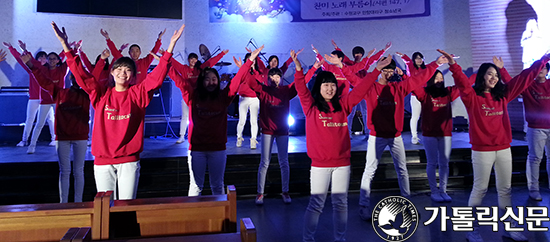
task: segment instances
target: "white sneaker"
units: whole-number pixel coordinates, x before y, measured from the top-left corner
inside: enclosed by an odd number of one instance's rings
[[[176,144],[180,144],[184,142],[185,140],[185,136],[180,136],[180,137],[176,142]]]
[[[237,138],[236,147],[242,147],[242,142],[245,140],[241,137],[239,137]]]
[[[416,145],[420,144],[420,140],[417,136],[413,136],[411,139],[411,143],[415,145]]]
[[[49,146],[56,146],[57,142],[58,141],[51,141],[49,144]]]
[[[468,232],[466,237],[467,241],[472,242],[483,242],[483,239],[479,233],[477,229],[478,228],[474,228],[474,231],[470,232]]]
[[[372,218],[372,214],[368,206],[360,206],[359,213],[360,218],[365,221],[371,220]]]
[[[252,149],[256,149],[257,147],[258,141],[255,139],[251,138],[250,141],[250,148]]]
[[[25,141],[21,141],[15,146],[19,147],[23,147],[27,145],[27,142]]]
[[[27,154],[33,154],[35,153],[36,145],[29,145],[27,152]]]

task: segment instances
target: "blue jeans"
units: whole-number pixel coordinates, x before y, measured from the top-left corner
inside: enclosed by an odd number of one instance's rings
[[[347,198],[350,176],[350,166],[345,166],[343,167],[311,167],[311,174],[310,178],[311,192],[310,200],[304,216],[304,224],[303,241],[308,242],[315,241],[314,236],[320,215],[322,212],[328,191],[329,185],[331,185],[331,196],[333,211],[334,241],[345,241],[345,235],[347,228],[348,211]]]
[[[273,140],[275,140],[277,144],[278,155],[278,159],[281,172],[282,192],[289,192],[289,174],[288,151],[288,142],[289,138],[288,135],[283,135],[277,136],[266,134],[262,134],[261,143],[261,160],[258,171],[258,177],[257,194],[264,194],[265,183],[267,172],[271,158],[271,152],[272,148]]]
[[[203,188],[206,170],[208,167],[210,185],[213,195],[220,195],[224,194],[224,175],[227,157],[225,149],[220,151],[191,151],[188,157],[189,168],[190,172],[190,184],[188,196],[197,196],[201,195]]]

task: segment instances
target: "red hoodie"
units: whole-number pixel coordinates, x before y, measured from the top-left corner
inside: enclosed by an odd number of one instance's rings
[[[383,85],[377,82],[370,88],[364,98],[367,104],[368,118],[367,125],[370,131],[369,135],[385,138],[392,138],[400,136],[403,129],[404,115],[404,97],[414,90],[424,85],[434,73],[439,64],[434,61],[416,75],[414,75],[400,82],[391,82],[386,85]]]
[[[262,134],[277,135],[288,135],[289,127],[287,120],[290,112],[289,110],[290,106],[289,101],[297,95],[294,83],[286,86],[277,86],[271,85],[269,86],[261,84],[256,78],[248,78],[246,79],[248,87],[256,92],[260,102],[260,125]]]
[[[136,62],[137,73],[136,74],[136,83],[134,84],[139,84],[143,81],[145,80],[150,65],[154,59],[154,57],[150,54],[149,53],[146,57],[138,59]],[[111,39],[107,39],[107,44],[110,51],[113,57],[113,63],[118,59],[122,57],[124,57],[123,56],[119,49],[117,49],[114,43]],[[155,45],[151,51],[151,52],[156,53],[157,53],[161,46],[161,41],[162,40],[158,39],[155,43]]]
[[[317,167],[337,167],[350,165],[350,149],[351,149],[347,118],[353,107],[359,103],[362,99],[369,87],[372,86],[380,72],[376,69],[370,73],[348,94],[341,96],[339,102],[342,107],[342,111],[326,113],[320,111],[314,104],[314,100],[310,91],[308,90],[304,76],[303,71],[296,71],[295,76],[295,88],[298,93],[303,110],[306,117],[306,134],[307,154],[312,160],[312,166]],[[332,104],[328,103],[330,110],[333,110]],[[347,70],[348,75],[356,76]]]
[[[89,114],[90,100],[88,94],[81,89],[71,88],[61,88],[46,77],[42,69],[33,67],[33,73],[42,88],[51,93],[56,102],[55,121],[55,126],[56,140],[87,140],[89,131]]]
[[[213,99],[208,98],[205,100],[201,100],[198,93],[189,80],[185,80],[181,75],[174,75],[174,82],[179,85],[182,92],[183,100],[189,105],[189,150],[196,151],[218,151],[226,149],[227,137],[227,108],[231,103],[236,94],[239,87],[244,78],[244,74],[250,69],[252,62],[248,61],[239,69],[237,74],[231,81],[228,87],[219,91],[217,98]]]
[[[98,83],[95,78],[84,69],[80,60],[71,53],[67,51],[68,63],[79,85],[89,94],[91,102],[96,112],[95,116],[92,140],[92,153],[95,157],[94,164],[98,165],[117,164],[137,161],[140,159],[139,155],[143,150],[143,142],[145,109],[151,100],[152,94],[156,89],[160,88],[168,70],[169,61],[172,55],[171,53],[164,54],[156,68],[150,73],[142,83],[131,86],[125,91],[121,92],[117,92],[114,87],[106,88]]]
[[[472,150],[479,151],[496,151],[509,148],[512,140],[511,127],[507,109],[508,103],[514,99],[533,83],[534,78],[536,77],[544,65],[548,62],[548,58],[544,57],[537,61],[529,68],[524,70],[517,76],[507,83],[506,92],[502,99],[497,101],[492,97],[491,93],[483,93],[483,97],[478,95],[470,84],[468,77],[462,72],[462,68],[457,64],[450,65],[450,69],[453,74],[456,86],[459,88],[461,98],[467,110],[469,118],[469,128],[470,142],[472,145]]]
[[[33,74],[31,69],[24,63],[23,62],[20,57],[21,55],[14,47],[10,47],[9,50],[16,60],[20,65],[29,75],[29,100],[34,100],[38,99],[41,100],[40,104],[53,104],[54,102],[50,94],[44,90],[40,88],[40,87],[34,75]],[[41,66],[40,62],[36,61],[35,63],[33,60],[33,65],[37,64]],[[26,54],[28,53],[23,53]]]
[[[423,136],[432,137],[452,136],[452,111],[451,102],[455,100],[459,97],[459,92],[456,86],[447,87],[448,95],[443,97],[437,97],[435,98],[426,92],[424,88],[419,88],[412,92],[414,93],[422,105],[422,112],[421,127]]]
[[[535,82],[531,85],[522,93],[525,110],[525,118],[530,128],[543,129],[550,129],[550,81],[548,79],[543,83]]]

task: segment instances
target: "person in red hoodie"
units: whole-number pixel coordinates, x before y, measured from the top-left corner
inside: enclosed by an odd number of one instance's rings
[[[66,62],[62,62],[62,57],[54,52],[50,52],[47,57],[47,63],[42,66],[39,66],[47,77],[56,85],[60,88],[64,88],[65,84],[65,77],[68,72],[68,67]],[[50,96],[46,98],[49,99],[47,103],[41,102],[37,123],[33,131],[27,153],[32,155],[35,151],[37,142],[42,129],[47,118],[50,119],[50,117],[46,117],[51,115],[52,124],[53,126],[55,104],[54,100]],[[51,138],[50,146],[55,146],[55,133]],[[47,123],[50,125],[50,122]]]
[[[360,207],[359,214],[363,220],[371,220],[370,202],[371,182],[377,169],[378,163],[386,146],[390,146],[390,151],[392,155],[394,164],[398,177],[398,181],[402,196],[406,197],[410,196],[410,191],[408,175],[406,164],[405,149],[401,135],[404,119],[404,98],[412,91],[424,85],[433,74],[438,66],[446,62],[445,57],[441,56],[435,61],[428,65],[426,69],[399,82],[389,82],[394,75],[396,69],[396,65],[395,61],[391,60],[390,64],[383,68],[382,73],[376,83],[372,85],[364,97],[367,103],[369,135],[368,142],[365,167],[361,182],[360,199],[359,203]]]
[[[199,196],[202,194],[205,174],[208,166],[210,183],[212,194],[217,195],[224,194],[224,176],[226,161],[227,125],[227,108],[231,103],[237,92],[245,75],[244,74],[249,71],[252,62],[263,48],[263,46],[252,52],[250,59],[239,69],[237,74],[232,80],[228,87],[222,90],[220,89],[219,74],[214,68],[206,68],[202,70],[195,85],[180,75],[173,75],[175,83],[180,83],[184,101],[189,105],[190,112],[189,121],[189,151],[188,161],[190,173],[190,185],[188,193],[189,196]],[[171,68],[171,72],[176,71]]]
[[[413,92],[410,99],[411,111],[410,127],[411,133],[411,143],[416,145],[420,143],[420,139],[418,137],[418,121],[419,121],[422,108],[421,103]],[[405,63],[407,68],[408,75],[414,75],[418,74],[421,70],[426,68],[424,61],[424,56],[419,52],[414,52],[412,56],[412,61],[408,56],[398,52],[396,54],[400,56]]]
[[[550,176],[550,155],[550,130],[550,82],[546,77],[550,68],[550,64],[548,62],[537,76],[536,81],[525,90],[522,94],[525,111],[525,119],[528,124],[527,133],[527,138],[529,149],[526,165],[526,173],[530,198],[537,201],[542,201],[539,186],[540,164],[546,149],[547,157],[547,163],[546,161],[547,172]]]
[[[115,191],[115,199],[135,199],[140,171],[140,154],[143,150],[143,142],[145,109],[151,100],[152,93],[161,86],[167,73],[170,59],[175,45],[183,31],[184,25],[172,35],[168,49],[155,69],[140,84],[132,85],[133,81],[136,77],[136,69],[135,62],[127,57],[122,57],[116,60],[111,70],[111,74],[114,81],[114,87],[107,87],[100,85],[96,79],[85,70],[78,56],[73,55],[67,43],[67,37],[64,28],[62,32],[53,21],[53,27],[57,36],[60,41],[67,56],[70,68],[74,74],[78,84],[89,94],[91,103],[96,111],[92,141],[92,153],[95,157],[94,166],[94,172],[97,191]]]
[[[222,57],[230,51],[226,49],[219,54],[207,60],[203,63],[198,61],[198,55],[195,53],[190,53],[188,56],[188,65],[184,65],[174,59],[171,61],[173,69],[178,72],[169,71],[169,77],[173,80],[176,78],[172,75],[181,75],[187,81],[191,82],[193,86],[196,85],[197,79],[202,69],[209,67],[210,68],[220,61]],[[178,144],[185,142],[185,136],[187,129],[189,121],[188,117],[189,115],[189,107],[182,98],[181,104],[182,106],[182,115],[180,123],[180,138],[175,142]],[[181,90],[182,86],[180,82],[175,82],[176,86]]]
[[[261,138],[262,142],[261,147],[261,160],[258,171],[258,177],[257,194],[255,202],[258,205],[263,204],[265,183],[267,172],[271,158],[271,152],[273,141],[277,142],[278,158],[281,171],[282,191],[282,196],[285,203],[291,203],[291,199],[288,193],[289,189],[289,177],[290,171],[288,161],[288,131],[289,133],[288,117],[290,113],[290,100],[297,95],[294,83],[287,85],[282,85],[283,77],[283,71],[276,67],[278,60],[276,56],[269,61],[271,69],[268,70],[269,85],[264,84],[263,80],[257,71],[254,78],[246,78],[247,84],[256,94],[260,101],[260,116]],[[285,71],[290,63],[284,63]],[[241,63],[236,62],[238,66]],[[299,50],[296,55],[300,54]]]
[[[38,67],[41,62],[35,61],[29,61],[33,58],[28,54],[21,57],[32,70],[40,86],[45,90],[50,93],[56,102],[55,123],[55,127],[57,143],[56,147],[59,161],[59,191],[61,203],[67,203],[69,194],[71,167],[71,147],[72,147],[74,159],[72,163],[74,182],[74,202],[82,202],[82,198],[84,187],[84,166],[87,147],[87,141],[89,129],[88,125],[89,117],[90,100],[88,94],[79,87],[73,75],[69,75],[73,85],[69,88],[60,88]]]
[[[474,174],[474,182],[467,206],[476,207],[481,206],[488,187],[492,169],[494,168],[498,198],[498,205],[502,210],[512,206],[511,194],[512,160],[510,145],[512,138],[511,127],[507,109],[508,103],[514,99],[532,84],[535,78],[550,59],[550,54],[544,55],[542,59],[534,63],[530,68],[526,69],[507,83],[502,82],[498,67],[491,63],[485,63],[480,66],[474,85],[472,87],[467,76],[463,73],[461,68],[454,60],[451,55],[443,51],[438,50],[447,57],[455,83],[460,92],[460,96],[466,108],[470,120],[469,125],[469,134],[472,147],[472,163]],[[466,235],[469,241],[482,241],[479,231],[479,225],[474,222],[474,230]],[[517,241],[524,241],[528,239],[520,232],[509,232],[504,235],[508,236]],[[505,223],[514,226],[515,222],[508,219]]]
[[[250,113],[250,126],[251,132],[250,145],[250,149],[256,149],[258,143],[257,139],[258,129],[258,117],[260,105],[260,101],[257,96],[256,92],[247,85],[241,85],[238,90],[239,100],[239,120],[237,126],[237,136],[236,147],[241,147],[244,140],[243,135],[244,127],[246,123],[247,118],[247,114]],[[258,72],[257,77],[258,75],[264,84],[266,72],[263,73],[259,71],[263,64],[259,64],[259,58],[255,58],[252,66],[250,69],[250,73]],[[246,50],[250,52],[245,55],[245,60],[249,59],[251,52],[250,48]],[[245,78],[250,78],[255,79],[255,76],[249,75],[245,75]]]
[[[152,54],[148,54],[145,58],[140,58],[141,54],[141,50],[140,46],[136,44],[132,44],[129,48],[128,52],[131,59],[136,62],[137,69],[136,78],[132,84],[139,84],[144,81],[147,75],[149,67],[154,59],[154,57]],[[107,45],[115,61],[123,56],[121,52],[110,38],[108,32],[102,29],[101,28],[100,32],[105,38],[107,42]],[[161,39],[166,31],[165,28],[163,32],[162,30],[158,35],[157,42],[156,40],[155,45],[151,51],[153,53],[157,53],[160,48],[161,44]]]
[[[331,194],[333,207],[334,241],[345,241],[345,235],[347,227],[347,197],[350,174],[350,167],[351,147],[348,130],[347,117],[354,106],[361,101],[369,87],[372,86],[382,67],[389,63],[390,58],[379,62],[376,69],[365,77],[350,93],[339,96],[339,84],[333,72],[321,71],[316,77],[314,86],[311,92],[308,90],[300,62],[296,59],[296,54],[291,50],[291,55],[296,66],[295,81],[294,81],[306,119],[306,134],[307,154],[312,159],[311,170],[311,194],[309,203],[304,216],[304,224],[303,241],[313,241],[319,218],[322,212],[328,191],[329,185],[331,185]],[[325,58],[338,66],[348,78],[357,78],[353,72],[343,65],[340,58],[334,54],[331,56],[325,55]],[[309,72],[314,72],[313,67]]]
[[[437,70],[434,74],[428,81],[426,87],[419,88],[413,91],[413,92],[420,102],[422,109],[422,118],[421,125],[423,133],[424,145],[427,161],[426,171],[431,192],[431,199],[436,202],[451,202],[452,198],[447,194],[446,190],[449,171],[448,165],[451,151],[452,123],[452,113],[451,102],[455,100],[459,97],[459,92],[457,86],[445,87],[444,78],[441,71]],[[439,187],[438,189],[435,171],[439,165]]]
[[[25,124],[21,141],[15,146],[23,147],[28,145],[28,139],[30,135],[36,115],[39,112],[41,103],[45,105],[53,102],[49,93],[39,87],[38,83],[31,70],[20,58],[21,54],[8,42],[3,42],[4,46],[6,46],[19,64],[29,74],[29,99],[27,104]],[[47,53],[43,51],[38,51],[35,56],[35,59],[39,61],[43,65],[47,63]],[[45,115],[46,119],[52,138],[55,134],[54,129],[53,113],[52,115]],[[27,54],[25,42],[19,41],[20,47],[24,50],[23,54]]]

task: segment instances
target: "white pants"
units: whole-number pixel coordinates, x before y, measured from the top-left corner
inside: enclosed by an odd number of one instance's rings
[[[511,197],[512,158],[510,148],[497,151],[472,151],[472,162],[474,177],[474,184],[469,199],[468,206],[475,207],[480,206],[487,191],[492,169],[494,165],[496,185],[498,196],[498,204],[501,209],[504,209],[508,206],[512,206]]]
[[[303,241],[314,241],[314,235],[316,230],[320,215],[322,212],[328,192],[329,184],[331,187],[331,197],[333,212],[334,241],[345,241],[345,234],[347,229],[348,209],[347,196],[350,177],[350,166],[345,166],[341,167],[311,167],[310,175],[311,196],[304,217]]]
[[[389,146],[393,161],[398,177],[398,181],[402,196],[406,197],[410,196],[410,192],[409,177],[406,165],[406,160],[404,144],[401,136],[393,138],[383,138],[370,135],[369,137],[366,158],[366,163],[364,172],[362,177],[360,193],[360,206],[370,206],[371,183],[377,168],[379,161],[386,146]]]
[[[183,137],[185,136],[189,121],[188,119],[189,112],[189,108],[188,106],[182,98],[181,102],[182,110],[182,114],[180,124],[180,136]]]
[[[527,128],[527,138],[529,150],[526,165],[526,173],[528,184],[528,189],[531,191],[539,191],[539,185],[540,163],[546,150],[547,159],[546,164],[547,169],[547,173],[550,174],[550,159],[549,155],[550,143],[550,129],[541,129]],[[550,175],[549,180],[550,182]]]
[[[282,192],[289,192],[289,176],[288,149],[288,143],[289,137],[286,135],[277,136],[266,134],[262,134],[261,145],[261,159],[258,171],[258,175],[257,194],[263,194],[264,192],[265,184],[267,172],[271,158],[271,152],[272,148],[273,140],[275,140],[277,144],[279,167],[280,165],[281,174]]]
[[[418,101],[417,97],[413,95],[411,95],[410,103],[411,107],[411,114],[410,125],[411,133],[412,137],[417,137],[418,122],[420,117],[421,111],[421,105],[420,101]]]
[[[38,114],[38,120],[32,134],[30,145],[36,145],[38,139],[44,125],[47,120],[49,128],[50,129],[51,141],[55,141],[54,115],[55,104],[41,104],[39,105]]]
[[[35,118],[39,108],[40,103],[40,99],[29,99],[27,104],[26,117],[24,129],[22,137],[22,141],[27,142],[29,136],[32,129]],[[52,128],[54,127],[50,127],[50,131]]]
[[[219,195],[224,194],[224,175],[227,157],[225,149],[221,151],[192,151],[189,153],[188,160],[190,175],[190,184],[188,196],[200,196],[202,192],[204,183],[206,171],[208,168],[210,185],[213,195]]]
[[[258,116],[260,103],[258,97],[240,97],[239,102],[239,121],[237,127],[237,137],[242,139],[243,132],[247,117],[248,110],[250,110],[251,139],[256,139],[258,131]]]
[[[433,137],[423,136],[425,150],[427,161],[427,165],[426,170],[431,193],[438,192],[446,193],[446,190],[449,173],[449,164],[451,149],[451,144],[452,136]],[[439,165],[439,189],[437,185],[436,174],[436,169]]]
[[[367,121],[367,113],[366,102],[363,98],[357,105],[353,107],[352,111],[348,117],[348,130],[351,136],[352,132],[353,120],[357,110],[359,108],[362,115],[362,121],[363,121],[362,125],[364,133],[366,134],[370,133],[368,132]]]
[[[70,183],[71,165],[71,146],[73,151],[73,157],[72,168],[74,179],[74,202],[82,202],[82,198],[84,187],[84,170],[85,158],[87,147],[87,140],[74,140],[68,141],[64,140],[62,141],[58,141],[56,147],[59,160],[59,183],[60,203],[67,203],[68,199]]]
[[[135,199],[136,197],[140,172],[140,161],[138,161],[111,165],[94,165],[94,173],[96,184],[97,192],[106,191],[114,191],[114,198],[122,200],[131,199]]]

